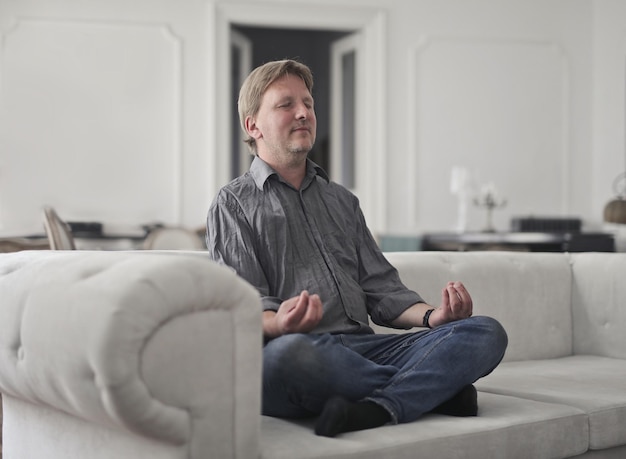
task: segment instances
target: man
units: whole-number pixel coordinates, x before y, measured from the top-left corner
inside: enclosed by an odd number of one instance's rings
[[[239,117],[254,157],[250,170],[221,189],[210,208],[207,221],[207,246],[213,258],[228,265],[259,290],[263,305],[263,379],[262,412],[266,415],[291,418],[318,415],[314,432],[331,438],[344,432],[376,427],[389,423],[411,422],[430,411],[455,415],[477,415],[477,401],[473,382],[491,371],[502,359],[508,339],[501,325],[489,317],[472,317],[472,298],[461,282],[449,282],[442,290],[440,307],[432,307],[401,283],[396,269],[387,262],[367,228],[356,197],[339,185],[329,181],[325,172],[306,157],[315,142],[316,122],[312,93],[313,79],[309,68],[295,60],[270,62],[254,70],[240,88]],[[426,327],[412,333],[375,335],[368,324],[368,316],[376,323],[395,328]]]

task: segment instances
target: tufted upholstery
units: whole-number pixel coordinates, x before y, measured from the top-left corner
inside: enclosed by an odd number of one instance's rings
[[[404,281],[424,294],[429,301],[437,302],[440,286],[448,279],[461,279],[472,293],[476,313],[495,317],[503,324],[509,336],[509,345],[504,361],[494,373],[479,381],[476,386],[483,391],[572,406],[587,412],[589,417],[589,442],[592,449],[600,450],[626,445],[626,394],[624,383],[626,379],[626,313],[623,302],[626,297],[626,255],[613,253],[582,253],[570,254],[552,253],[476,252],[464,253],[428,252],[388,254],[388,258],[399,270]]]
[[[43,405],[113,430],[128,430],[141,437],[156,439],[188,452],[190,458],[210,446],[225,457],[244,454],[246,448],[256,448],[258,426],[237,403],[259,407],[260,312],[258,294],[229,270],[218,266],[202,255],[139,252],[132,254],[105,252],[46,252],[4,254],[0,269],[0,322],[3,326],[0,336],[0,386],[5,396],[36,405]],[[221,423],[210,422],[218,412]],[[5,447],[16,447],[5,440]]]
[[[389,261],[397,267],[405,283],[420,292],[430,304],[438,304],[442,288],[449,279],[462,280],[473,297],[475,314],[487,315],[498,319],[505,327],[509,336],[509,344],[504,360],[520,360],[553,358],[571,355],[573,346],[571,301],[572,277],[569,258],[560,253],[474,252],[461,253],[453,252],[425,252],[421,253],[409,252],[388,254]],[[533,339],[541,335],[541,340]]]
[[[479,417],[457,418],[429,414],[414,423],[345,434],[337,438],[319,438],[312,433],[313,418],[295,421],[260,416],[261,347],[260,306],[257,293],[234,273],[207,260],[205,253],[36,251],[0,255],[0,388],[4,398],[4,459],[132,459],[140,457],[155,459],[244,458],[286,459],[357,458],[362,459],[431,457],[512,459],[573,457],[604,458],[626,457],[626,365],[625,254],[566,254],[495,252],[411,252],[386,254],[407,285],[418,290],[430,303],[438,303],[441,288],[449,279],[463,280],[473,295],[476,313],[499,318],[510,336],[505,361],[491,374],[475,383],[479,391]]]

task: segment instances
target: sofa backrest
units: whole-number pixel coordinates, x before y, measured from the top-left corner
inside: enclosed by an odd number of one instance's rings
[[[626,359],[626,253],[579,253],[571,255],[573,278],[572,304],[574,323],[574,353],[579,354],[589,354]]]
[[[482,252],[408,252],[386,253],[386,257],[398,270],[401,278],[408,287],[418,292],[428,303],[439,306],[441,297],[441,290],[449,280],[459,280],[465,284],[473,298],[475,315],[487,315],[499,319],[509,335],[509,345],[504,359],[508,361],[553,358],[571,355],[573,347],[571,302],[572,280],[569,255],[559,253]]]

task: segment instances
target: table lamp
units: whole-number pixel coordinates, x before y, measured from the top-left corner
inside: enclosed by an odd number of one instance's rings
[[[626,224],[626,172],[624,172],[615,179],[613,183],[613,188],[616,193],[616,197],[607,203],[604,209],[603,217],[605,222],[610,223]]]

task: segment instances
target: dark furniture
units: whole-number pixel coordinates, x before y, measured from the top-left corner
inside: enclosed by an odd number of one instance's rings
[[[422,250],[455,251],[490,250],[510,250],[540,252],[615,252],[615,246],[613,234],[601,233],[567,232],[471,232],[465,233],[443,232],[423,234],[421,242]]]

